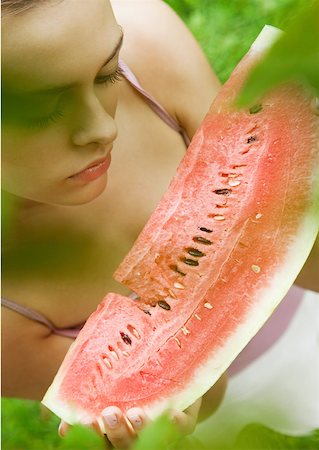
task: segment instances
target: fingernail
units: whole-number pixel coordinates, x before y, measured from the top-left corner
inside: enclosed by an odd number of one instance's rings
[[[141,417],[137,414],[129,414],[128,412],[127,417],[132,424],[133,425],[138,428],[141,428],[143,426],[143,422]]]
[[[62,438],[64,437],[63,430],[63,425],[61,421],[58,428],[58,435]]]
[[[317,114],[319,114],[319,98],[317,97],[316,97],[312,99],[311,104],[312,110]]]
[[[109,414],[103,415],[103,418],[106,423],[107,426],[112,429],[116,428],[119,423],[119,421],[117,415],[113,413],[114,414]]]
[[[176,416],[175,414],[171,414],[170,417],[170,419],[173,424],[177,424],[178,421]]]

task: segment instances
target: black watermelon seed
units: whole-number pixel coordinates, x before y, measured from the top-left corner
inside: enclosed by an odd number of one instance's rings
[[[247,144],[248,144],[257,140],[257,137],[255,136],[250,136],[247,140]]]
[[[149,310],[145,309],[143,309],[143,311],[146,315],[147,314],[151,316],[151,314]]]
[[[218,195],[228,195],[233,191],[230,189],[217,189],[212,192],[216,193]]]
[[[204,227],[199,227],[200,230],[204,232],[210,233],[213,231]]]
[[[254,114],[260,112],[262,110],[262,106],[261,104],[257,104],[253,106],[249,109],[250,114]]]
[[[177,266],[178,265],[171,265],[169,266],[170,268],[171,269],[183,276],[186,276],[186,274],[180,270],[179,269]]]
[[[192,266],[197,266],[199,265],[198,261],[186,258],[184,258],[183,261],[186,264]]]
[[[158,305],[162,308],[166,310],[170,310],[171,308],[171,307],[166,301],[162,300],[161,299],[158,303]]]
[[[202,252],[194,248],[189,248],[191,249],[187,249],[187,252],[191,255],[197,257],[202,257],[206,255]]]
[[[196,236],[192,239],[196,242],[201,243],[205,245],[211,245],[212,243],[211,241],[200,236]]]
[[[130,337],[126,334],[122,332],[120,332],[121,337],[124,342],[125,343],[129,345],[132,345],[132,341]]]

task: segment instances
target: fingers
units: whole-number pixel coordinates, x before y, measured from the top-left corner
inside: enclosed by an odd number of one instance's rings
[[[98,421],[99,427],[102,433],[107,435],[107,438],[116,449],[124,450],[129,448],[132,444],[137,435],[150,421],[141,408],[132,408],[126,412],[126,416],[124,416],[120,409],[116,407],[108,407],[102,412],[101,419]]]
[[[126,412],[126,416],[129,422],[133,429],[136,434],[143,429],[150,423],[150,419],[149,418],[141,408],[131,408]]]
[[[311,107],[314,113],[318,115],[319,115],[319,97],[314,97],[311,102]]]
[[[64,437],[66,435],[70,428],[70,425],[65,422],[62,419],[61,421],[58,428],[58,433],[60,437]]]
[[[193,433],[195,429],[202,400],[200,397],[197,401],[184,411],[176,411],[178,410],[171,411],[170,415],[172,419],[178,427],[181,433],[185,435]]]
[[[108,441],[113,445],[115,449],[122,450],[126,450],[130,448],[139,432],[147,426],[151,421],[142,408],[132,408],[127,411],[125,417],[119,408],[114,406],[105,408],[98,420],[90,426],[101,435],[107,437]],[[170,414],[171,420],[176,423],[181,433],[185,435],[190,434],[194,431],[197,421],[202,399],[201,398],[184,411],[173,410]],[[60,422],[58,432],[61,437],[65,436],[71,427],[70,425],[63,421]]]

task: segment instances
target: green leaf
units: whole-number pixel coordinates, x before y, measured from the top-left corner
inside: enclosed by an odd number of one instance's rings
[[[315,430],[307,435],[303,436],[295,436],[285,435],[260,424],[249,424],[240,432],[237,438],[234,450],[302,450],[314,450],[315,448],[319,448],[319,430]]]
[[[67,434],[63,439],[61,443],[58,447],[58,450],[105,450],[103,439],[94,431],[88,428],[79,425],[75,425],[69,430]]]
[[[167,415],[162,415],[141,432],[132,450],[160,450],[171,449],[175,448],[177,444],[180,440],[182,436],[181,435],[177,428],[168,417]]]
[[[293,80],[301,82],[307,86],[313,91],[314,95],[319,95],[319,0],[305,2],[305,6],[302,8],[288,27],[286,31],[273,45],[251,72],[237,101],[239,106],[245,106],[254,102],[269,90],[282,83]]]

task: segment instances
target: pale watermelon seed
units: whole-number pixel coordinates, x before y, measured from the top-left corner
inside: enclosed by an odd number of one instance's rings
[[[124,351],[122,351],[122,355],[126,357],[129,357],[130,354],[128,352]]]
[[[174,285],[175,288],[178,289],[185,289],[185,286],[177,282],[175,282]]]
[[[250,135],[258,129],[258,124],[256,123],[246,132],[249,136]]]
[[[117,353],[114,349],[113,347],[109,346],[108,347],[108,348],[112,356],[115,360],[119,360],[119,357]]]
[[[185,336],[191,333],[190,332],[185,326],[181,328],[182,331]]]
[[[256,219],[260,219],[262,216],[262,214],[261,213],[257,213],[255,217]]]
[[[103,361],[109,369],[112,369],[112,365],[108,358],[105,357],[102,359]]]
[[[233,165],[232,168],[234,169],[248,166],[245,164],[235,164],[237,165]]]
[[[241,181],[237,180],[229,180],[228,184],[232,187],[233,187],[237,186],[241,184]]]
[[[214,307],[208,302],[207,301],[204,305],[204,307],[208,309],[212,309]]]
[[[258,265],[252,265],[251,267],[254,272],[256,273],[260,273],[261,269]]]
[[[132,325],[128,325],[127,327],[128,331],[132,334],[138,339],[140,339],[140,336],[138,332]]]
[[[225,216],[223,215],[212,215],[208,217],[211,217],[215,220],[217,221],[221,221],[225,220]]]
[[[172,299],[176,299],[177,298],[175,294],[172,290],[168,289],[168,291],[170,295],[172,298]]]
[[[180,348],[181,348],[181,344],[180,340],[176,337],[174,337],[175,340]]]
[[[200,316],[198,314],[194,314],[195,318],[200,321],[202,320]]]

